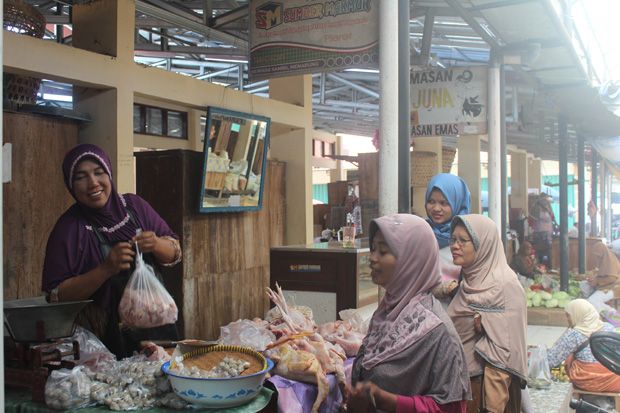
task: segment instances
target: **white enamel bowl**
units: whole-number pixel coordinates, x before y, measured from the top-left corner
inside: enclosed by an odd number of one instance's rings
[[[170,371],[170,362],[167,362],[162,365],[162,370],[168,377],[175,394],[190,403],[210,408],[225,408],[243,405],[249,402],[259,394],[263,386],[264,381],[268,372],[274,367],[274,362],[266,357],[266,366],[263,370],[253,374],[227,378],[197,378],[180,376]]]

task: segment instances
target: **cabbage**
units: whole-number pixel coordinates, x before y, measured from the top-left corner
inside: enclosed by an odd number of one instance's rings
[[[537,293],[531,290],[527,290],[526,293],[526,298],[530,299]]]
[[[545,303],[545,307],[550,308],[554,308],[558,306],[558,300],[553,298],[548,300]]]
[[[531,300],[529,299],[526,300],[526,305],[528,308],[533,306],[531,305],[533,305]]]
[[[573,300],[569,297],[570,298],[562,299],[563,300],[558,299],[558,307],[561,308],[565,308],[565,307],[568,303],[569,302]]]
[[[572,297],[576,297],[574,298],[580,297],[581,293],[581,289],[580,289],[579,285],[575,285],[571,284],[568,288],[568,294]]]
[[[555,299],[559,300],[557,301],[564,300],[569,296],[567,292],[563,291],[557,291],[552,294],[552,298]]]
[[[539,293],[541,296],[543,300],[549,300],[553,298],[551,294],[545,291],[540,291]]]
[[[531,300],[534,307],[537,307],[541,305],[542,301],[542,296],[539,294],[541,293],[535,293]]]

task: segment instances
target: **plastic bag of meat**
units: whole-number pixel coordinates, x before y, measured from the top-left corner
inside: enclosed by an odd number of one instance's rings
[[[119,304],[119,315],[122,322],[126,326],[132,328],[151,328],[173,323],[177,321],[178,311],[176,304],[171,296],[156,276],[152,267],[144,262],[142,254],[137,250],[136,259],[136,267],[129,280],[126,286]]]

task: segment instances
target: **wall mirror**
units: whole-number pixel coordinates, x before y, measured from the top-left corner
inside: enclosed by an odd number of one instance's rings
[[[254,210],[259,210],[262,206],[264,179],[269,138],[270,118],[213,107],[209,107],[207,114],[207,124],[205,129],[204,156],[200,203],[200,213]]]

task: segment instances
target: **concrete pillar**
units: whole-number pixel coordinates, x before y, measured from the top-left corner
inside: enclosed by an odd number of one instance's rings
[[[347,181],[347,171],[344,167],[344,161],[340,160],[336,160],[336,165],[337,165],[335,169],[331,169],[330,172],[331,182],[343,181]],[[335,144],[336,150],[336,155],[342,155],[342,135],[336,135],[336,140]]]
[[[272,123],[270,158],[277,159],[286,163],[286,200],[287,208],[285,245],[312,243],[313,231],[312,187],[312,103],[312,79],[310,75],[299,76],[276,78],[269,81],[270,98],[298,105],[307,109],[307,124],[305,128],[293,130],[278,127]]]
[[[190,109],[188,112],[188,137],[190,145],[190,149],[200,152],[203,152],[204,148],[204,140],[205,138],[204,131],[201,131],[201,117],[206,116],[206,112],[203,110]]]
[[[285,245],[310,243],[312,239],[313,220],[312,207],[312,193],[311,146],[311,137],[303,128],[286,133],[271,136],[270,153],[270,158],[286,162],[286,226]]]
[[[528,213],[528,162],[527,153],[522,150],[510,150],[511,160],[511,185],[510,208],[521,208],[526,216]]]
[[[99,1],[79,3],[72,6],[72,23],[73,27],[72,42],[73,47],[113,56],[120,60],[129,60],[133,61],[134,51],[135,5],[135,1],[125,0],[99,0]]]
[[[500,65],[497,58],[492,58],[488,70],[488,131],[488,212],[489,216],[496,224],[500,230],[502,221],[501,210],[501,162],[505,161],[501,156],[501,147],[500,143],[501,137],[500,78]]]
[[[578,136],[578,147],[577,151],[578,161],[578,245],[578,259],[579,273],[581,274],[585,273],[586,269],[586,204],[585,189],[586,185],[585,164],[585,138],[582,136]]]
[[[379,216],[398,213],[398,109],[399,105],[398,80],[398,56],[398,9],[393,2],[384,1],[379,3],[379,26],[380,72],[381,103],[380,108],[380,131],[379,172],[379,194],[378,198],[379,210]]]
[[[104,90],[76,87],[74,89],[74,106],[77,111],[89,113],[93,121],[82,126],[79,132],[79,139],[81,143],[93,143],[103,148],[108,154],[112,162],[114,178],[117,190],[121,193],[135,191],[133,156],[133,91],[124,88]]]
[[[98,145],[105,149],[110,157],[113,165],[116,187],[119,192],[135,192],[135,185],[133,151],[133,88],[130,83],[114,89],[91,89],[79,87],[74,87],[74,105],[76,110],[90,114],[94,121],[81,128],[79,136],[80,142],[86,142]],[[102,0],[91,2],[74,5],[72,14],[73,28],[72,40],[73,46],[95,52],[107,54],[128,62],[133,62],[135,17],[135,2],[128,0]]]
[[[599,207],[600,224],[599,235],[601,237],[605,237],[606,231],[606,217],[608,212],[606,202],[606,184],[607,172],[606,163],[602,157],[601,159],[599,169],[600,170],[599,175],[599,192],[600,196]]]
[[[541,170],[541,160],[530,157],[528,161],[528,189],[536,189],[539,193],[541,190],[542,173]]]
[[[471,213],[481,213],[481,179],[480,156],[480,136],[476,135],[461,136],[458,140],[458,174],[466,182],[471,194]]]

